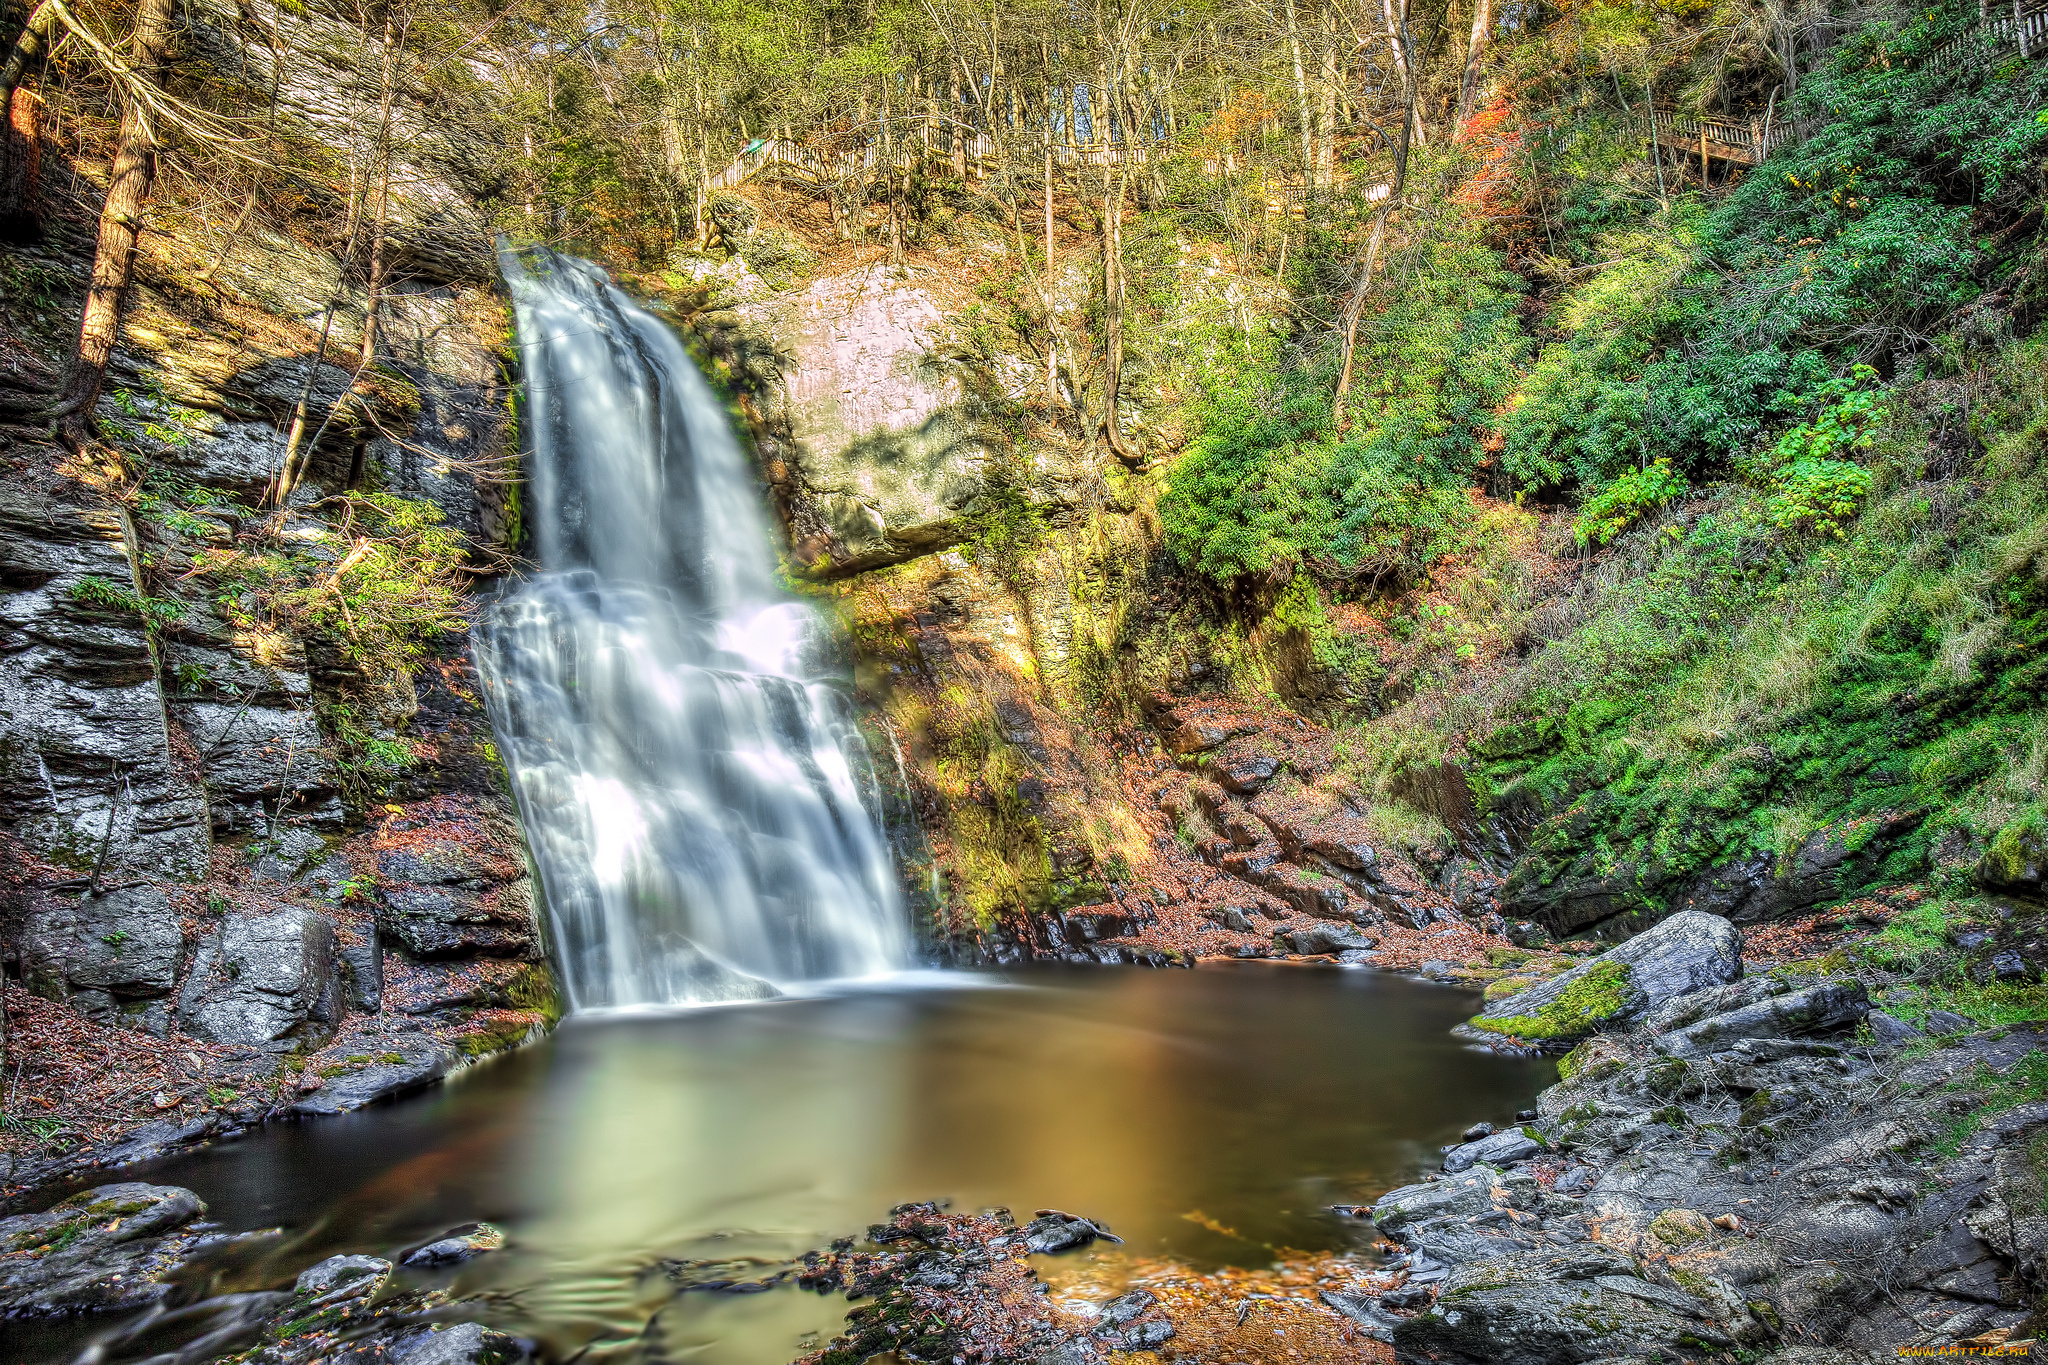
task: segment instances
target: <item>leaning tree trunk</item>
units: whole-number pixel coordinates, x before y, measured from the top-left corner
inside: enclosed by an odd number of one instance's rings
[[[124,90],[119,140],[99,223],[96,255],[76,348],[55,413],[57,438],[76,453],[92,445],[92,418],[118,337],[120,317],[132,275],[144,214],[156,171],[158,146],[149,111],[131,90]],[[167,59],[175,0],[140,0],[130,52],[134,74],[140,81],[159,82]]]

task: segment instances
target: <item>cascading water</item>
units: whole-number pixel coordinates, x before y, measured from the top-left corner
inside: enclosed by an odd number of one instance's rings
[[[621,293],[596,266],[541,249],[499,252],[512,291],[526,379],[525,428],[533,450],[526,506],[541,565],[481,611],[472,638],[499,747],[511,775],[546,895],[571,1005],[576,1009],[760,998],[798,982],[872,975],[901,967],[908,957],[906,920],[888,849],[875,820],[879,793],[848,699],[824,665],[832,639],[820,617],[778,587],[760,494],[719,401],[672,331]]]

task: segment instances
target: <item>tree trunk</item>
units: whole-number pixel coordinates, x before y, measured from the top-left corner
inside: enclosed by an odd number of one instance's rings
[[[1049,121],[1045,133],[1043,171],[1045,266],[1044,309],[1047,313],[1048,333],[1045,379],[1048,408],[1058,402],[1057,369],[1057,344],[1051,313],[1056,286],[1056,275],[1054,259],[1054,175],[1052,145],[1052,128]]]
[[[1304,183],[1312,182],[1314,175],[1314,144],[1312,119],[1295,0],[1286,0],[1285,9],[1286,30],[1292,61],[1292,68],[1302,160],[1302,174]]]
[[[1359,276],[1343,314],[1342,366],[1334,395],[1332,414],[1334,424],[1340,433],[1346,428],[1345,403],[1354,373],[1357,332],[1367,300],[1370,285],[1392,215],[1396,212],[1404,192],[1416,95],[1415,85],[1410,81],[1405,95],[1409,106],[1396,146],[1395,173],[1388,194],[1375,216],[1366,253]]]
[[[41,132],[41,100],[34,90],[16,87],[10,99],[0,101],[0,241],[31,242],[40,238],[39,199]]]
[[[40,152],[37,101],[33,93],[19,90],[31,66],[43,55],[57,18],[56,7],[46,1],[35,9],[16,38],[5,66],[0,68],[0,237],[14,241],[34,236],[34,193]]]
[[[1105,302],[1105,399],[1101,433],[1105,442],[1118,459],[1135,468],[1142,463],[1142,458],[1126,446],[1120,428],[1119,405],[1123,343],[1123,311],[1124,289],[1121,256],[1121,219],[1128,169],[1120,166],[1112,178],[1109,166],[1105,165],[1103,256],[1103,275]]]
[[[385,252],[391,176],[391,134],[395,83],[396,41],[391,20],[387,17],[385,25],[377,131],[372,150],[375,180],[371,241],[366,280],[365,316],[360,354],[361,367],[367,367],[375,355],[378,311],[385,267]]]
[[[379,309],[386,270],[386,247],[392,160],[391,132],[398,42],[390,19],[386,17],[377,134],[373,150],[375,161],[375,204],[367,272],[363,327],[357,375],[368,369],[376,354]],[[359,487],[364,471],[368,443],[359,443],[354,452],[348,479],[348,488]]]
[[[1343,84],[1339,63],[1336,6],[1326,1],[1323,9],[1321,91],[1315,183],[1321,188],[1331,188],[1336,184],[1335,145],[1338,125],[1339,101]]]
[[[1482,63],[1492,24],[1492,0],[1473,0],[1473,21],[1462,82],[1458,118],[1458,135],[1462,137],[1464,126],[1474,115],[1479,91]]]
[[[1382,0],[1382,12],[1388,41],[1402,87],[1407,113],[1407,125],[1415,144],[1428,146],[1426,132],[1422,122],[1419,100],[1416,96],[1420,74],[1415,68],[1412,39],[1408,29],[1408,0]]]
[[[132,275],[144,212],[157,170],[157,141],[148,110],[131,95],[124,97],[119,139],[99,223],[95,262],[76,347],[63,392],[54,411],[57,437],[76,453],[84,453],[93,443],[92,419],[119,331],[120,317]],[[136,77],[153,83],[159,80],[168,55],[175,0],[140,0],[129,52]]]

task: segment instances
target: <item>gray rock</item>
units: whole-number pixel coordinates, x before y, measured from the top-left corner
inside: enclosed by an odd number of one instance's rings
[[[1036,1255],[1072,1249],[1095,1240],[1100,1234],[1098,1227],[1088,1220],[1070,1218],[1057,1214],[1046,1214],[1034,1219],[1021,1230],[1026,1248]]]
[[[294,1288],[296,1294],[323,1299],[344,1288],[349,1292],[343,1297],[358,1297],[375,1293],[387,1282],[393,1269],[391,1261],[364,1255],[337,1255],[314,1265],[298,1275]]]
[[[450,1062],[438,1049],[413,1047],[404,1051],[399,1062],[378,1061],[348,1074],[326,1079],[320,1089],[298,1099],[289,1111],[302,1116],[323,1116],[348,1112],[422,1088],[443,1078],[448,1073]]]
[[[82,991],[101,992],[118,1003],[166,996],[175,984],[184,949],[181,929],[163,891],[153,884],[119,889],[91,899],[51,898],[56,902],[30,916],[21,942],[24,983],[38,993],[54,999],[66,999]]]
[[[1656,1039],[1657,1049],[1675,1056],[1694,1056],[1725,1052],[1744,1039],[1770,1039],[1831,1030],[1855,1023],[1869,1012],[1867,993],[1861,981],[1831,981],[1707,1018]]]
[[[252,871],[260,879],[289,884],[294,881],[327,850],[325,841],[310,830],[294,825],[282,825],[274,837],[260,841],[250,850],[259,854]]]
[[[1402,1356],[1468,1365],[1549,1365],[1668,1350],[1690,1359],[1696,1344],[1727,1347],[1734,1341],[1707,1320],[1697,1301],[1639,1279],[1633,1261],[1622,1252],[1595,1242],[1568,1249],[1547,1248],[1458,1267],[1446,1281],[1435,1304],[1426,1313],[1402,1322],[1394,1331],[1395,1348]]]
[[[1354,928],[1317,925],[1286,931],[1281,935],[1294,953],[1306,955],[1332,954],[1353,951],[1369,951],[1376,947],[1378,940],[1361,933]]]
[[[343,899],[357,874],[352,866],[340,857],[329,857],[302,871],[296,879],[296,883],[324,899],[335,901]]]
[[[1975,879],[1986,891],[2038,900],[2048,899],[2048,876],[2044,876],[2044,870],[2048,870],[2048,841],[2036,829],[2024,829],[2009,837],[2002,837],[1980,860],[1974,870]]]
[[[269,1047],[290,1040],[316,1041],[330,1034],[342,1016],[341,987],[335,967],[334,928],[323,916],[285,905],[268,914],[227,916],[215,937],[201,944],[179,1000],[179,1021],[188,1032],[211,1041]]]
[[[1534,1206],[1540,1192],[1535,1179],[1524,1172],[1508,1172],[1482,1163],[1440,1180],[1402,1187],[1384,1194],[1372,1206],[1372,1221],[1382,1233],[1392,1237],[1411,1225],[1439,1217],[1466,1217],[1504,1207],[1524,1208]]]
[[[213,829],[218,833],[267,830],[276,819],[281,799],[291,820],[338,829],[344,817],[332,761],[311,707],[250,705],[238,702],[172,701],[168,713],[188,732],[199,751]]]
[[[1444,1156],[1443,1169],[1450,1173],[1461,1173],[1480,1163],[1503,1168],[1542,1152],[1544,1148],[1542,1143],[1518,1127],[1454,1147]]]
[[[986,424],[972,400],[980,385],[1002,382],[964,342],[964,331],[938,294],[874,267],[838,272],[793,292],[699,320],[700,328],[726,328],[753,338],[740,348],[770,356],[761,377],[764,414],[785,420],[795,444],[792,462],[770,457],[770,476],[797,493],[830,534],[830,544],[797,546],[798,557],[809,564],[825,559],[833,572],[859,571],[959,544],[971,533],[970,511],[986,491],[991,457],[1011,442]]]
[[[538,931],[530,882],[523,873],[503,882],[491,874],[471,849],[444,839],[415,850],[386,851],[378,857],[382,889],[378,920],[380,930],[415,956],[429,958],[482,955],[526,958],[538,952]]]
[[[393,1335],[384,1342],[382,1355],[374,1358],[392,1365],[506,1365],[527,1359],[527,1353],[516,1338],[472,1322],[407,1328]]]
[[[1153,1350],[1176,1337],[1176,1330],[1170,1322],[1160,1319],[1155,1319],[1137,1325],[1125,1334],[1124,1343],[1126,1349]]]
[[[31,1317],[135,1309],[160,1301],[171,1293],[168,1277],[189,1259],[199,1236],[185,1230],[207,1207],[188,1189],[139,1183],[116,1183],[78,1193],[43,1212],[0,1219],[0,1314]]]
[[[1063,1342],[1036,1355],[1032,1360],[1032,1365],[1095,1365],[1096,1357],[1077,1343]]]
[[[1318,1296],[1322,1302],[1356,1324],[1372,1339],[1389,1344],[1394,1340],[1393,1331],[1402,1320],[1379,1309],[1367,1295],[1340,1291],[1324,1290]]]
[[[346,977],[348,1005],[365,1014],[380,1013],[384,983],[380,936],[374,924],[338,929],[336,954]]]
[[[220,1130],[221,1120],[210,1115],[180,1123],[163,1120],[146,1123],[124,1135],[117,1144],[97,1154],[100,1164],[108,1168],[116,1168],[156,1159],[214,1136]]]
[[[1553,1190],[1560,1195],[1571,1196],[1579,1194],[1592,1188],[1599,1178],[1599,1172],[1592,1166],[1576,1166],[1560,1175],[1553,1184]]]
[[[1995,952],[1983,963],[1972,969],[1971,975],[1982,984],[1993,982],[2023,982],[2029,980],[2034,974],[2032,967],[2016,948],[2004,948]]]
[[[1622,944],[1543,983],[1494,1002],[1460,1031],[1462,1036],[1485,1039],[1509,1031],[1495,1021],[1535,1018],[1548,1030],[1540,1038],[1549,1046],[1560,1046],[1599,1030],[1632,1024],[1674,998],[1742,978],[1741,933],[1724,919],[1698,912],[1683,912],[1667,919]],[[1602,998],[1594,1009],[1573,1011],[1564,997],[1589,976],[1606,977],[1618,966],[1624,970],[1614,987],[1594,993]]]
[[[456,1231],[416,1249],[404,1257],[403,1264],[410,1266],[438,1267],[462,1263],[482,1254],[500,1249],[504,1244],[503,1232],[490,1224],[480,1223],[466,1229]]]
[[[1972,1020],[1953,1012],[1944,1010],[1933,1010],[1926,1015],[1923,1022],[1928,1033],[1938,1038],[1975,1031],[1976,1026]]]
[[[1887,1047],[1899,1047],[1925,1037],[1921,1031],[1883,1011],[1872,1011],[1865,1017],[1875,1041]]]
[[[1215,766],[1215,780],[1231,793],[1242,795],[1254,794],[1276,775],[1280,767],[1279,761],[1266,755],[1257,755],[1246,758],[1225,761]]]
[[[1110,1326],[1120,1327],[1132,1321],[1157,1301],[1150,1291],[1138,1289],[1112,1300],[1103,1307],[1100,1313],[1100,1321]]]
[[[1704,989],[1671,999],[1647,1014],[1643,1021],[1644,1029],[1653,1034],[1662,1034],[1686,1027],[1710,1016],[1735,1010],[1793,991],[1799,984],[1776,975],[1768,974],[1761,976],[1750,976],[1726,985]]]
[[[211,855],[204,793],[172,751],[149,633],[139,613],[96,601],[95,583],[140,595],[135,529],[124,508],[82,489],[60,494],[15,478],[0,501],[0,639],[5,641],[7,667],[0,671],[0,803],[10,834],[47,861],[85,876],[107,847],[104,883],[117,884],[142,877],[195,881],[205,875]]]

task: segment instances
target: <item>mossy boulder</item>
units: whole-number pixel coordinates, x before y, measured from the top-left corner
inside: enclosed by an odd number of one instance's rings
[[[199,1236],[189,1227],[207,1208],[190,1189],[131,1182],[105,1185],[75,1194],[45,1211],[0,1219],[0,1311],[10,1317],[57,1317],[89,1312],[134,1311],[162,1300],[172,1292],[171,1275],[188,1261]]]
[[[1742,977],[1741,933],[1725,919],[1699,912],[1683,912],[1607,952],[1544,982],[1489,1002],[1482,1013],[1458,1029],[1459,1035],[1486,1042],[1509,1038],[1562,1052],[1590,1034],[1632,1024],[1671,999]]]

